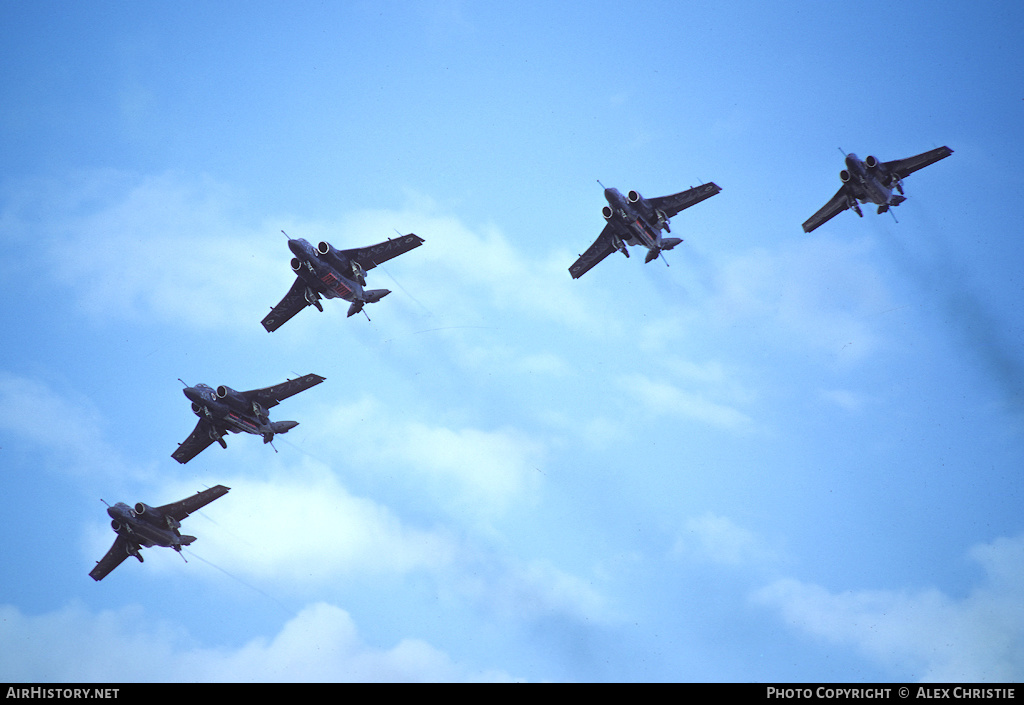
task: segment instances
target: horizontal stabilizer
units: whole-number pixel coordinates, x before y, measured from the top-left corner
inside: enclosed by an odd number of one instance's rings
[[[300,424],[296,421],[288,420],[283,420],[281,421],[274,422],[270,425],[275,433],[285,433]]]
[[[367,303],[375,303],[392,292],[386,289],[373,289],[364,291],[364,298]]]

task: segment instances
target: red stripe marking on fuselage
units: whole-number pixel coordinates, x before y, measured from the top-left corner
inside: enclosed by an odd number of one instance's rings
[[[234,421],[239,425],[245,427],[251,428],[254,432],[258,427],[247,420],[233,413],[229,413],[228,417]]]
[[[343,298],[346,294],[350,294],[353,292],[332,273],[329,272],[320,278],[329,288]]]

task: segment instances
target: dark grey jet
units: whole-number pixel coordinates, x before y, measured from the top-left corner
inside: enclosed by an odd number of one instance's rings
[[[270,421],[267,411],[283,400],[322,382],[325,378],[315,374],[309,374],[270,387],[243,392],[238,392],[224,385],[218,386],[216,390],[203,383],[192,387],[186,386],[183,392],[191,402],[193,412],[200,418],[193,431],[171,456],[184,465],[215,441],[226,449],[225,434],[244,432],[263,436],[264,443],[271,443],[275,434],[285,433],[299,424],[295,421]]]
[[[230,488],[219,485],[177,502],[155,508],[140,502],[133,507],[121,502],[107,508],[107,513],[112,518],[111,525],[117,536],[112,546],[89,574],[95,581],[100,581],[131,555],[144,562],[140,552],[141,547],[162,546],[172,548],[180,554],[182,546],[188,546],[196,540],[195,536],[182,535],[179,530],[183,519],[211,502],[228,493]]]
[[[306,240],[288,238],[288,246],[294,255],[290,264],[297,278],[285,296],[261,322],[268,332],[273,332],[306,306],[312,305],[322,312],[321,297],[344,299],[351,302],[347,315],[351,316],[363,310],[364,304],[376,302],[391,292],[386,289],[365,289],[365,273],[379,264],[422,245],[424,240],[413,233],[370,246],[346,250],[337,250],[327,242],[322,242],[315,248]]]
[[[877,213],[881,214],[905,201],[902,180],[910,174],[953,154],[952,149],[943,146],[910,158],[881,163],[875,156],[868,156],[863,162],[854,154],[845,155],[846,169],[839,171],[842,185],[837,193],[818,211],[803,224],[803,230],[808,233],[812,231],[846,209],[851,208],[862,218],[863,214],[858,203],[873,203],[878,206]],[[891,192],[895,188],[899,193],[895,195]]]
[[[675,237],[663,238],[660,231],[670,232],[669,220],[681,211],[720,192],[720,187],[713,183],[707,183],[680,193],[659,198],[645,199],[636,191],[631,190],[625,197],[615,188],[604,188],[604,194],[609,204],[601,209],[607,223],[595,242],[589,247],[569,269],[572,278],[579,278],[612,252],[619,251],[629,258],[627,245],[641,245],[649,249],[644,262],[648,263],[658,257],[662,251],[672,249],[683,240]]]

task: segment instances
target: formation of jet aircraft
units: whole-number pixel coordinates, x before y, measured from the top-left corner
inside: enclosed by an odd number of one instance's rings
[[[325,378],[315,374],[309,374],[269,387],[242,392],[238,392],[224,385],[217,386],[216,390],[203,383],[183,389],[183,393],[192,402],[192,410],[200,418],[194,430],[171,456],[184,465],[215,441],[226,449],[227,445],[224,437],[228,432],[237,433],[243,432],[262,436],[265,444],[271,443],[275,434],[287,432],[299,424],[295,421],[283,421],[271,422],[267,411],[283,400],[322,382]]]
[[[89,574],[95,581],[100,581],[118,566],[130,555],[142,562],[141,548],[156,546],[169,547],[180,554],[183,546],[189,546],[197,537],[180,534],[181,521],[191,514],[227,493],[231,489],[220,484],[179,501],[154,508],[142,502],[136,503],[134,508],[120,501],[106,510],[111,519],[111,527],[117,535],[112,546]]]
[[[307,306],[312,305],[322,312],[321,297],[344,299],[351,302],[347,317],[359,313],[367,303],[375,303],[391,292],[386,289],[365,289],[365,273],[379,264],[422,245],[425,240],[412,233],[367,247],[339,251],[327,242],[321,242],[315,248],[304,238],[293,239],[287,236],[289,248],[294,255],[291,261],[292,270],[296,273],[296,280],[285,296],[261,322],[268,332],[273,332]]]
[[[339,251],[325,241],[314,247],[303,238],[293,239],[285,234],[294,257],[290,264],[297,277],[288,292],[261,322],[268,332],[274,332],[309,304],[322,311],[321,298],[341,298],[349,301],[349,318],[390,293],[388,289],[366,289],[366,271],[422,245],[425,240],[412,233],[367,247]],[[239,393],[223,384],[215,389],[205,384],[186,385],[183,391],[199,420],[194,430],[171,456],[184,465],[215,441],[226,449],[225,434],[243,432],[262,436],[265,444],[271,444],[275,434],[285,433],[299,424],[295,421],[271,421],[267,411],[285,399],[324,381],[325,377],[309,374],[269,387]],[[632,189],[625,196],[615,188],[603,188],[607,204],[601,211],[607,223],[593,244],[568,269],[576,280],[614,251],[629,257],[628,246],[644,246],[647,264],[683,242],[681,238],[661,235],[670,232],[670,219],[683,210],[722,192],[715,183],[707,183],[676,194],[648,199]],[[229,492],[229,488],[218,485],[180,501],[155,508],[140,502],[133,507],[120,502],[107,508],[116,537],[113,545],[88,575],[99,582],[130,555],[142,562],[141,547],[164,546],[179,552],[197,539],[179,532],[182,519]],[[850,207],[862,217],[860,203],[875,203],[880,214],[905,201],[902,180],[912,173],[952,154],[946,146],[905,159],[883,162],[872,156],[862,161],[854,154],[845,155],[846,168],[840,172],[842,186],[829,202],[803,224],[803,230],[809,233]]]
[[[902,180],[910,174],[951,155],[953,151],[945,146],[911,157],[882,163],[872,155],[862,161],[854,154],[845,155],[846,168],[840,171],[841,188],[823,207],[802,224],[803,230],[808,233],[820,226],[844,210],[852,208],[861,218],[863,213],[858,203],[872,203],[878,206],[877,213],[881,214],[905,201]],[[895,187],[899,194],[891,193]]]

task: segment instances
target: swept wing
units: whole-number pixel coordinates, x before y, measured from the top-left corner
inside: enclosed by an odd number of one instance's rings
[[[648,203],[654,208],[663,212],[667,218],[672,218],[681,211],[719,193],[722,189],[714,183],[710,182],[683,192],[667,196],[647,199]]]
[[[211,502],[228,493],[230,488],[222,485],[218,485],[212,488],[202,491],[183,500],[156,508],[164,515],[172,517],[179,522],[188,516]]]
[[[127,550],[128,546],[128,542],[122,535],[118,534],[112,546],[88,575],[97,581],[101,580],[118,566],[130,555]]]
[[[820,209],[806,221],[802,225],[804,231],[809,233],[835,216],[839,213],[849,208],[852,196],[848,195],[848,188],[845,183],[830,200]]]
[[[569,269],[571,275],[574,279],[580,277],[617,249],[615,244],[614,227],[609,223],[604,228],[595,241],[578,259]]]
[[[309,302],[305,297],[306,284],[299,276],[295,281],[285,296],[261,322],[268,332],[273,332],[307,306]]]
[[[883,167],[887,173],[891,175],[891,181],[902,179],[912,173],[951,155],[953,151],[946,145],[912,157],[883,163]]]
[[[188,462],[214,442],[212,434],[213,426],[211,422],[205,418],[200,418],[194,430],[178,448],[173,452],[171,457],[183,464]]]
[[[257,401],[265,409],[271,408],[283,400],[323,382],[325,378],[315,374],[307,374],[307,375],[265,388],[247,391],[240,393],[249,401]]]
[[[425,240],[414,234],[409,234],[367,247],[350,249],[342,251],[345,256],[359,263],[363,270],[367,271],[384,262],[407,252],[423,244]]]

